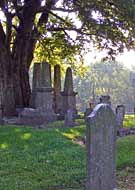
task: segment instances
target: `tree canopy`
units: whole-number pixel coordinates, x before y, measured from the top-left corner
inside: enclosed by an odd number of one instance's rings
[[[0,0],[0,12],[3,13],[4,17],[1,16],[0,23],[0,77],[1,101],[6,111],[7,110],[13,110],[13,105],[20,106],[28,106],[31,92],[30,91],[29,78],[28,71],[35,52],[40,58],[48,60],[51,64],[55,64],[55,62],[65,63],[73,63],[76,59],[76,55],[80,55],[81,60],[83,58],[81,54],[84,50],[87,50],[88,45],[94,44],[97,48],[106,49],[109,57],[113,58],[118,52],[122,52],[124,48],[135,48],[134,44],[135,34],[134,30],[135,26],[135,2],[132,0],[94,0],[96,1],[88,0],[31,0]],[[12,98],[8,99],[8,94],[12,94]]]
[[[16,47],[17,35],[22,34],[25,36],[25,40],[29,40],[33,41],[34,46],[35,45],[34,41],[40,40],[41,47],[45,47],[46,51],[45,53],[48,58],[51,51],[55,54],[53,51],[52,41],[55,39],[55,45],[61,45],[61,49],[63,48],[59,57],[64,57],[64,52],[71,53],[70,48],[75,54],[79,48],[82,48],[83,44],[93,42],[94,45],[99,48],[103,48],[107,49],[109,55],[112,56],[112,55],[122,51],[125,47],[130,48],[134,48],[134,40],[135,34],[134,30],[135,24],[135,4],[133,0],[98,0],[94,1],[90,0],[82,0],[84,1],[76,0],[10,0],[0,0],[0,8],[4,15],[6,19],[4,22],[0,21],[1,41],[1,47],[2,45],[2,41],[6,43],[6,47],[13,53]],[[71,31],[75,31],[76,38],[72,38],[72,35]],[[61,39],[61,43],[57,42]],[[32,50],[35,48],[33,46]],[[48,47],[48,54],[47,52]]]

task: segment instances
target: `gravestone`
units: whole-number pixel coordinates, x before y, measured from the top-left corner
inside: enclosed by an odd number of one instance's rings
[[[125,106],[123,105],[118,105],[116,108],[116,116],[118,125],[118,129],[121,129],[123,126],[123,122],[125,114]]]
[[[33,93],[32,100],[32,108],[35,108],[33,109],[29,108],[25,108],[22,112],[19,113],[20,123],[28,123],[34,125],[34,123],[37,124],[42,124],[49,121],[53,121],[56,120],[56,115],[53,110],[53,90],[51,82],[51,67],[48,63],[44,61],[42,64],[37,63],[36,65],[35,63],[33,74],[33,86],[32,95]],[[34,77],[35,75],[35,79]]]
[[[56,114],[54,113],[53,106],[53,97],[54,93],[53,95],[54,89],[52,88],[51,79],[51,67],[47,62],[43,62],[42,64],[41,85],[42,85],[41,87],[37,87],[35,90],[35,105],[36,109],[40,110],[39,111],[44,113],[46,119],[50,121],[56,120]]]
[[[31,126],[44,124],[48,121],[49,121],[47,117],[46,119],[46,114],[45,116],[44,112],[41,111],[41,112],[37,109],[29,108],[25,108],[19,113],[19,117],[17,121],[16,120],[16,124],[23,125],[33,125]]]
[[[60,65],[55,65],[54,68],[54,110],[56,114],[61,113],[62,103],[62,98],[60,93],[61,91],[61,78]]]
[[[33,75],[32,86],[32,90],[34,90],[36,88],[41,86],[41,63],[34,63],[33,70]]]
[[[36,92],[35,94],[35,89],[41,86],[41,63],[34,63],[33,69],[33,73],[32,86],[32,92],[30,102],[30,106],[34,108],[35,108],[35,98]]]
[[[74,118],[73,113],[74,115],[74,113],[72,109],[68,109],[66,114],[65,115],[65,120],[64,125],[68,127],[73,127],[75,125]]]
[[[73,87],[73,82],[72,71],[70,67],[68,67],[66,71],[65,81],[64,86],[64,90],[65,91],[61,92],[62,98],[62,114],[66,115],[64,114],[66,113],[68,109],[72,109],[75,117],[76,113],[77,115],[76,104],[76,98],[77,92],[74,92]]]
[[[86,190],[116,190],[116,163],[115,159],[116,155],[116,128],[117,124],[115,115],[112,110],[110,106],[107,104],[98,104],[94,109],[92,113],[87,117],[86,141],[87,162],[86,166],[87,170],[86,187]]]
[[[102,95],[100,98],[100,102],[98,103],[105,103],[111,105],[111,103],[110,96],[108,95]]]
[[[50,87],[51,89],[52,85],[51,82],[52,84],[51,79],[51,65],[49,64],[45,61],[43,61],[42,64],[41,81],[41,86],[44,87]]]

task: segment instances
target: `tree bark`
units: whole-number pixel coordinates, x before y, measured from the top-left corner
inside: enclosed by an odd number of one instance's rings
[[[13,82],[13,78],[12,65],[10,57],[4,49],[3,48],[3,53],[0,54],[0,106],[3,110],[3,115],[6,116],[14,116],[16,115],[15,102],[14,91]]]
[[[16,41],[16,47],[14,50],[13,54],[14,66],[13,70],[14,70],[13,78],[15,94],[15,101],[16,107],[28,107],[31,94],[31,91],[29,81],[29,68],[33,58],[33,54],[36,42],[36,40],[35,39],[31,40],[26,39],[25,36],[24,36],[20,34],[17,38],[18,38]],[[20,39],[21,36],[21,41]]]
[[[11,116],[16,114],[16,107],[28,107],[31,93],[29,81],[29,68],[32,61],[36,42],[40,38],[40,34],[37,28],[43,25],[45,26],[48,20],[49,11],[58,0],[50,0],[46,1],[46,9],[41,15],[37,27],[34,24],[35,17],[37,12],[39,7],[40,9],[41,1],[39,0],[33,0],[31,1],[23,1],[25,2],[21,12],[17,12],[17,4],[15,4],[16,12],[19,19],[19,25],[16,29],[16,35],[12,43],[13,44],[12,48],[10,43],[11,37],[11,24],[12,19],[11,15],[7,14],[8,19],[7,20],[7,33],[4,32],[3,27],[0,20],[0,103],[4,109],[3,111],[5,116]]]

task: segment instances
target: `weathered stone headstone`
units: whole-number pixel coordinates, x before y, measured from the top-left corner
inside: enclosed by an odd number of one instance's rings
[[[45,116],[49,121],[56,120],[56,114],[54,113],[53,106],[53,95],[54,95],[53,93],[54,89],[52,88],[51,81],[51,67],[47,62],[43,62],[42,65],[42,78],[41,82],[42,86],[38,88],[35,89],[35,105],[36,109],[37,109],[41,112],[43,112]]]
[[[116,190],[116,165],[115,161],[116,153],[116,130],[117,124],[115,115],[112,110],[110,106],[107,104],[98,104],[94,109],[92,113],[87,117],[87,122],[86,141],[87,163],[87,171],[86,186],[86,190]]]
[[[49,121],[48,117],[44,114],[45,113],[41,111],[41,112],[37,109],[29,108],[25,108],[22,110],[23,111],[19,113],[19,117],[17,121],[16,120],[16,124],[23,125],[33,125],[31,126],[35,125],[38,126],[36,125],[40,125],[44,124]]]
[[[41,86],[41,63],[34,63],[33,70],[33,75],[32,86],[32,90],[34,90],[36,88]]]
[[[62,98],[60,93],[61,91],[61,78],[60,65],[55,65],[54,68],[54,109],[55,113],[61,113],[62,103]]]
[[[75,116],[77,114],[76,105],[76,98],[77,92],[74,92],[73,89],[73,82],[72,71],[70,67],[68,67],[66,73],[64,86],[64,90],[65,91],[61,92],[62,98],[62,111],[65,116],[65,112],[66,113],[68,109],[72,109],[74,113]]]
[[[74,114],[73,116],[74,113],[72,109],[68,109],[66,114],[65,115],[65,120],[64,125],[68,127],[73,127],[75,125],[74,118]]]
[[[51,80],[51,65],[44,61],[43,60],[42,65],[41,80],[41,86],[44,87],[52,87]]]
[[[35,94],[35,89],[41,86],[41,63],[34,63],[33,69],[33,73],[32,86],[32,92],[30,101],[30,105],[31,107],[35,107],[35,98],[36,92]]]
[[[100,103],[105,103],[111,105],[110,96],[108,95],[102,95],[100,98]]]
[[[125,106],[123,105],[118,105],[116,108],[116,116],[118,124],[118,129],[121,129],[123,126],[123,122],[125,114]]]

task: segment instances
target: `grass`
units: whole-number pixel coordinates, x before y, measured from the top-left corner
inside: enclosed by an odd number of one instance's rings
[[[0,127],[0,190],[83,190],[85,182],[85,164],[85,147],[78,144],[74,141],[78,138],[83,137],[85,133],[85,126],[83,120],[77,120],[79,126],[72,128],[64,128],[62,122],[55,122],[46,126],[46,129],[39,129],[30,127],[26,127],[6,126]],[[135,165],[135,136],[129,136],[127,137],[119,138],[117,142],[118,146],[117,162],[118,176],[120,186],[122,190],[124,190],[123,180],[130,172],[125,172],[125,168],[129,167],[133,168]]]

